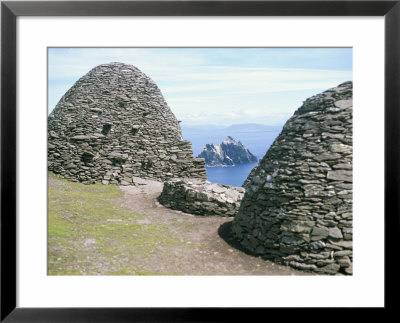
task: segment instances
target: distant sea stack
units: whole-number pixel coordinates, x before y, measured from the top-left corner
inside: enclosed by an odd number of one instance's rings
[[[295,268],[323,274],[352,274],[353,253],[352,248],[352,123],[352,82],[347,82],[308,99],[304,103],[287,122],[280,134],[259,164],[251,173],[246,183],[246,192],[231,228],[232,233],[244,248],[264,258],[287,264]]]
[[[206,178],[204,159],[193,158],[191,142],[183,140],[179,124],[156,84],[136,67],[120,63],[111,63],[97,66],[77,81],[71,89],[64,95],[48,118],[48,169],[64,178],[88,184],[94,183],[130,185],[133,177],[139,177],[163,180],[174,178]]]
[[[205,162],[207,166],[231,166],[249,163],[253,163],[258,161],[257,157],[252,154],[241,142],[236,142],[230,135],[222,143],[218,145],[210,144],[206,144],[203,150],[196,158],[204,158]]]

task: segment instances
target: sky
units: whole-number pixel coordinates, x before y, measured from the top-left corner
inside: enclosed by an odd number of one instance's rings
[[[270,125],[282,125],[307,98],[346,81],[352,80],[352,48],[347,48],[48,48],[48,114],[52,111],[65,92],[80,78],[97,65],[113,62],[118,62],[134,65],[156,82],[174,115],[186,125],[202,125],[211,124],[225,126],[242,123],[256,123]]]

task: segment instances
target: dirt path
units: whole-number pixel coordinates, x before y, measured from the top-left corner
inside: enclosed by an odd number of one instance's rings
[[[162,191],[162,183],[154,182],[147,185],[135,186],[91,185],[69,182],[49,173],[48,191],[48,275],[55,275],[229,275],[308,275],[307,273],[283,266],[246,254],[229,237],[229,228],[234,218],[225,218],[214,216],[195,216],[166,208],[158,203],[156,199]]]
[[[228,231],[233,218],[225,218],[213,216],[196,216],[169,209],[159,204],[156,200],[162,189],[162,183],[154,183],[148,185],[138,186],[121,186],[120,189],[125,193],[123,205],[132,212],[145,215],[144,219],[136,220],[138,223],[164,225],[172,236],[181,240],[176,245],[164,247],[160,245],[152,252],[150,257],[141,260],[148,271],[156,272],[170,272],[182,275],[306,275],[308,274],[288,267],[278,265],[247,254],[234,247],[235,243],[229,239]]]

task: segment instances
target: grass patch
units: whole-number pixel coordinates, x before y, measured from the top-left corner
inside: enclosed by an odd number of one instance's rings
[[[84,275],[99,274],[122,275],[166,275],[170,273],[147,270],[135,270],[131,264],[147,258],[159,251],[163,251],[167,247],[177,247],[185,243],[174,233],[169,230],[169,226],[164,223],[149,223],[141,224],[138,220],[145,219],[144,215],[133,213],[123,207],[122,203],[124,195],[117,186],[96,184],[91,186],[62,180],[49,172],[48,201],[48,275]]]
[[[128,269],[122,269],[115,271],[111,271],[107,273],[107,275],[120,276],[133,275],[144,276],[163,275],[177,275],[175,274],[170,272],[162,271],[158,271],[138,270],[134,270],[130,268]]]

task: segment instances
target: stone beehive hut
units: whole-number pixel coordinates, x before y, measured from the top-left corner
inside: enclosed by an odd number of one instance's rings
[[[68,179],[85,183],[96,183],[130,185],[133,177],[139,177],[163,180],[180,177],[206,178],[204,159],[194,159],[190,142],[183,140],[179,123],[165,101],[157,85],[136,67],[119,63],[112,63],[97,66],[77,81],[73,87],[64,95],[48,118],[48,169]]]
[[[245,184],[246,192],[232,226],[232,233],[246,249],[265,258],[288,264],[293,267],[325,274],[352,274],[352,82],[347,82],[308,99],[304,103],[287,122],[280,134],[257,167],[253,170]]]

